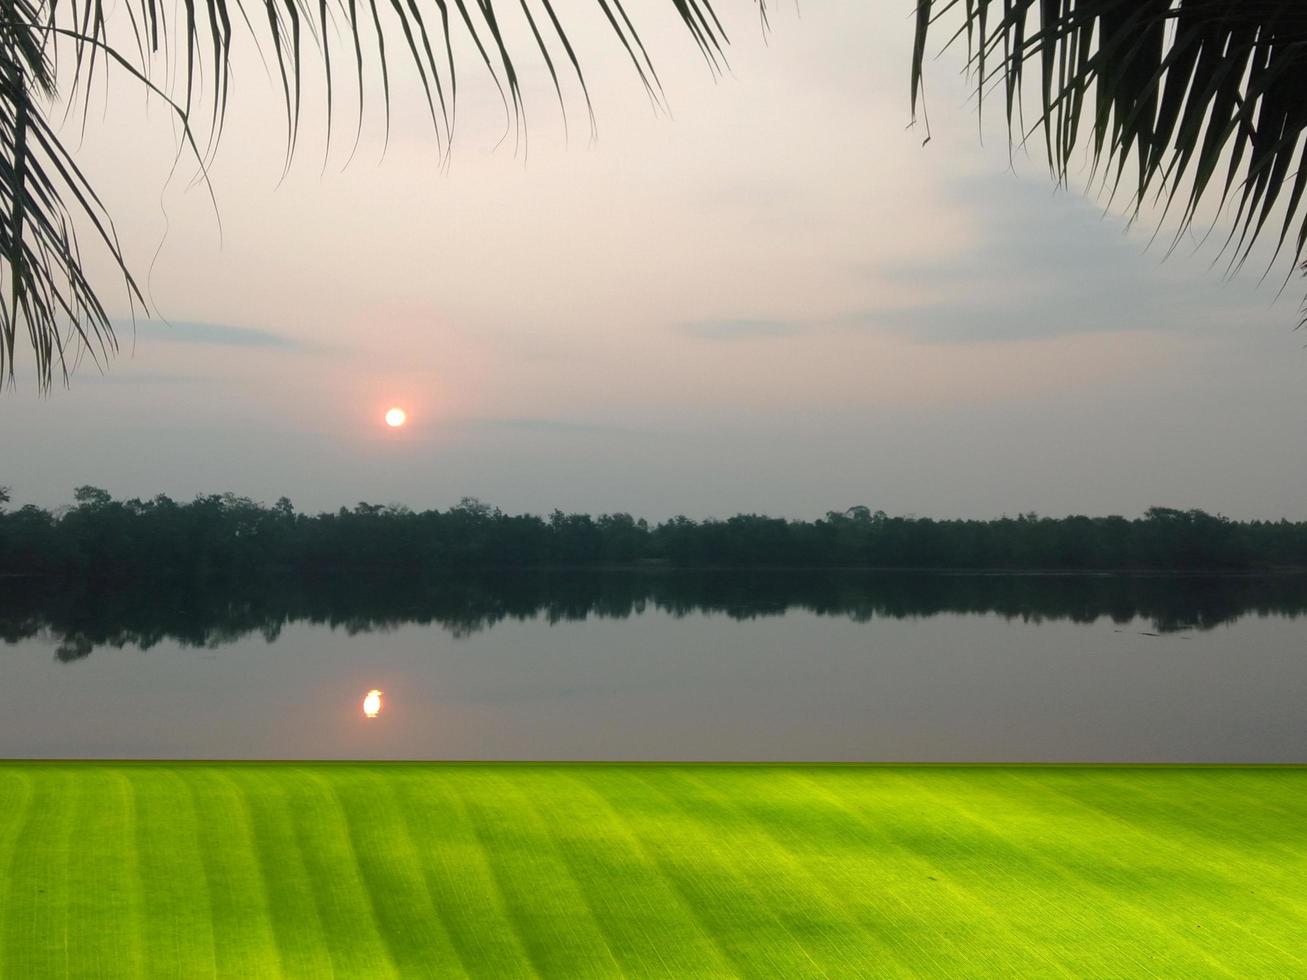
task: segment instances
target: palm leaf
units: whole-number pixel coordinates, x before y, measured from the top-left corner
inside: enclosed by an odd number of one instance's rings
[[[495,0],[367,0],[124,0],[131,45],[117,45],[119,30],[110,31],[107,0],[0,0],[0,378],[13,383],[22,337],[30,348],[38,385],[44,391],[84,353],[101,363],[117,346],[109,313],[83,268],[78,230],[109,254],[120,273],[132,311],[146,306],[107,214],[49,117],[61,100],[54,79],[65,83],[64,108],[86,107],[97,72],[119,71],[162,98],[181,123],[184,139],[203,172],[216,147],[227,108],[233,45],[252,42],[267,59],[284,104],[287,167],[295,150],[304,91],[313,72],[325,83],[329,142],[337,72],[345,71],[359,91],[356,145],[367,99],[379,95],[389,121],[391,70],[405,59],[419,78],[439,147],[447,154],[454,136],[457,87],[455,47],[468,44],[499,89],[514,132],[519,131],[525,111],[516,62]],[[583,96],[592,132],[595,118],[576,49],[551,0],[500,0],[505,10],[521,13],[529,30],[528,54],[542,57],[567,120],[562,72],[570,70]],[[593,0],[653,101],[662,102],[662,90],[652,61],[622,0]],[[719,68],[727,38],[708,0],[669,0],[690,37],[714,69]],[[380,93],[365,65],[374,47],[380,69]],[[348,47],[333,50],[329,39],[335,28],[348,36]],[[403,47],[386,42],[396,27]]]
[[[946,43],[965,35],[970,69],[981,101],[999,84],[1004,88],[1010,138],[1018,145],[1040,131],[1050,171],[1065,183],[1087,134],[1093,171],[1110,194],[1127,187],[1136,213],[1153,200],[1177,209],[1176,242],[1191,229],[1202,203],[1211,200],[1229,224],[1226,246],[1232,272],[1243,265],[1260,239],[1269,236],[1273,254],[1268,268],[1287,257],[1286,268],[1303,267],[1307,237],[1307,4],[1300,0],[1001,0],[918,0],[911,82],[914,114],[922,98],[927,40],[942,22],[962,21]],[[1020,121],[1026,65],[1038,66],[1038,118],[1029,128]]]

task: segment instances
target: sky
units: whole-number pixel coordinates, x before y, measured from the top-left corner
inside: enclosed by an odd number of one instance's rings
[[[0,397],[0,478],[19,503],[66,504],[76,486],[94,483],[120,497],[231,492],[317,511],[365,501],[445,508],[470,495],[511,511],[629,512],[654,518],[760,512],[807,519],[855,505],[935,517],[1140,512],[1150,506],[1198,507],[1240,518],[1307,518],[1307,334],[1294,331],[1305,283],[1252,268],[1230,281],[1212,245],[1188,241],[1168,257],[1148,215],[1130,226],[1119,202],[1053,185],[1037,156],[1010,153],[996,102],[979,128],[958,51],[944,51],[928,67],[929,128],[909,125],[910,6],[846,1],[774,9],[765,34],[750,2],[718,4],[732,39],[729,73],[716,80],[665,10],[644,11],[644,38],[660,71],[670,112],[656,112],[594,12],[569,13],[599,126],[592,141],[574,89],[566,130],[541,64],[523,64],[527,140],[504,139],[504,113],[486,80],[464,73],[453,152],[441,159],[412,73],[395,72],[389,139],[374,98],[353,154],[352,90],[340,87],[333,140],[326,146],[321,91],[310,87],[296,155],[286,175],[280,92],[248,47],[238,53],[224,137],[210,171],[213,199],[176,157],[176,133],[166,113],[119,75],[94,102],[77,155],[104,200],[152,307],[135,320],[103,257],[89,256],[119,325],[122,349],[101,371],[85,360],[67,386],[41,397],[29,372]],[[409,411],[409,425],[391,431],[381,419],[392,404]]]

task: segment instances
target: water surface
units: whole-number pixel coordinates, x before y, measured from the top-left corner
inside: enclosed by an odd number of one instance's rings
[[[496,576],[440,582],[336,580],[250,583],[240,589],[76,590],[31,583],[8,587],[0,623],[0,757],[304,758],[1260,762],[1307,762],[1307,577],[933,575],[771,572],[605,573]],[[364,717],[363,698],[375,688],[385,696],[376,718]]]

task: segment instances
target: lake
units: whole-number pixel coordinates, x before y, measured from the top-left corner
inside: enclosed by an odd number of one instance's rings
[[[1307,762],[1307,576],[1029,575],[618,570],[598,572],[508,573],[434,581],[344,578],[253,582],[216,591],[173,586],[114,591],[11,579],[0,613],[0,758],[230,758],[1266,762]],[[365,717],[362,701],[372,689],[382,692],[376,718]]]

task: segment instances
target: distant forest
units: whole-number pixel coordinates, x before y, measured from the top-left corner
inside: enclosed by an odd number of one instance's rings
[[[942,569],[1147,570],[1200,570],[1307,569],[1307,522],[1240,522],[1194,510],[1151,507],[1141,518],[1072,516],[1055,519],[1028,514],[987,520],[938,520],[922,517],[892,517],[859,505],[809,522],[746,514],[720,520],[677,517],[655,524],[624,514],[510,515],[472,498],[443,511],[363,503],[331,513],[302,514],[284,496],[270,507],[234,494],[212,494],[181,503],[164,496],[118,501],[101,489],[84,485],[75,491],[75,504],[50,511],[31,505],[0,511],[0,574],[66,576],[111,580],[165,577],[208,578],[272,571],[390,570],[439,571],[479,568],[664,564],[679,567],[846,567]],[[0,488],[0,506],[9,500]]]

